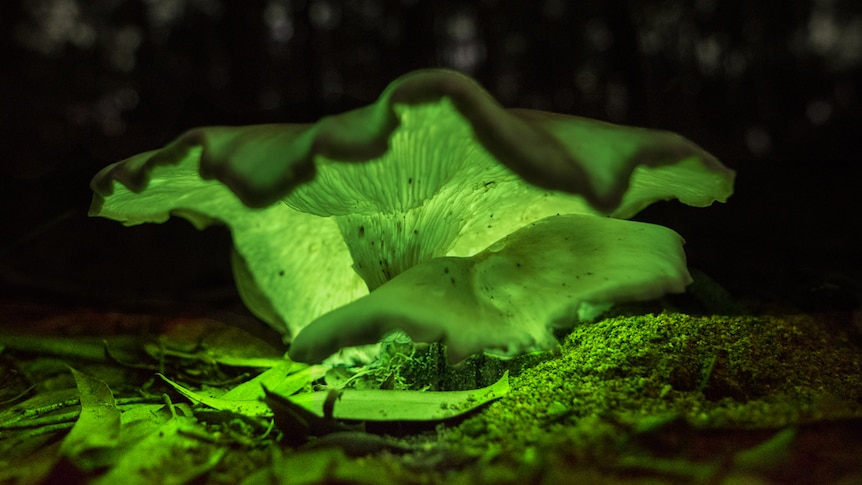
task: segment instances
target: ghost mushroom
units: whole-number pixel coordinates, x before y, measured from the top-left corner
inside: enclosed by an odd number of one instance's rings
[[[233,263],[237,286],[248,308],[292,340],[289,355],[297,361],[317,362],[343,347],[373,343],[390,330],[401,329],[416,340],[445,342],[451,362],[483,350],[512,355],[553,345],[552,328],[590,319],[613,303],[657,297],[668,292],[681,292],[690,281],[680,236],[665,227],[624,220],[653,202],[675,198],[691,206],[706,206],[731,196],[734,173],[690,141],[672,133],[615,125],[573,116],[502,107],[472,79],[448,70],[419,70],[395,80],[372,105],[307,124],[279,124],[236,127],[205,127],[191,130],[163,148],[110,165],[94,176],[92,214],[131,224],[163,221],[176,214],[201,228],[211,224],[227,224],[234,241]]]

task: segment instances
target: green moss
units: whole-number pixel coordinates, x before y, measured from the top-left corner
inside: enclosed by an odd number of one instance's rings
[[[685,429],[774,428],[823,420],[862,416],[862,362],[858,348],[844,333],[832,331],[810,316],[690,316],[673,312],[653,315],[620,315],[576,328],[564,341],[560,355],[534,366],[511,380],[512,392],[456,428],[443,431],[441,438],[480,456],[487,456],[488,441],[515,455],[535,446],[552,453],[561,446],[576,458],[620,455],[637,433],[649,433],[678,423]]]

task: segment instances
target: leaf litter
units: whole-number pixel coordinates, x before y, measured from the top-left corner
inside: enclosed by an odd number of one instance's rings
[[[236,483],[237,478],[271,460],[279,444],[300,447],[334,432],[333,436],[316,444],[320,449],[343,443],[376,443],[375,449],[411,449],[396,438],[372,435],[362,430],[364,421],[440,421],[470,412],[508,392],[508,380],[504,377],[491,387],[469,391],[435,392],[380,390],[314,390],[313,383],[322,381],[327,367],[292,362],[286,358],[276,358],[263,346],[237,345],[237,338],[247,344],[255,339],[221,323],[185,321],[189,325],[179,332],[171,325],[161,335],[101,339],[92,336],[55,338],[23,333],[2,336],[4,368],[7,377],[2,396],[8,398],[0,413],[0,456],[4,462],[0,481],[14,483],[38,483],[59,477],[96,483],[185,483],[205,477],[208,482]],[[283,410],[277,405],[286,401],[307,412],[302,425],[278,426]],[[337,394],[337,403],[327,403],[328,396]],[[212,338],[214,334],[230,334],[231,338]]]

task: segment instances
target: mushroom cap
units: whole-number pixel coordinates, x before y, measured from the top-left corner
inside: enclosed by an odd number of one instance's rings
[[[400,329],[419,342],[444,342],[450,362],[457,363],[474,353],[483,351],[510,356],[530,351],[551,349],[557,342],[551,330],[555,327],[570,327],[577,322],[591,320],[613,303],[653,299],[667,293],[680,293],[692,281],[685,264],[682,238],[672,230],[657,225],[586,215],[569,214],[550,217],[531,223],[472,257],[443,257],[420,264],[397,276],[370,294],[321,316],[302,330],[291,344],[289,355],[294,360],[302,362],[320,362],[341,348],[376,343],[384,334]]]

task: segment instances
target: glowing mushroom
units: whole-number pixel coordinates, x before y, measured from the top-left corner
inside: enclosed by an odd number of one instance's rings
[[[553,345],[552,327],[590,318],[610,304],[680,292],[690,280],[679,235],[663,227],[622,220],[655,201],[676,198],[689,205],[702,206],[725,200],[732,192],[734,173],[690,141],[671,133],[619,126],[582,118],[536,111],[504,109],[473,80],[452,71],[428,70],[411,73],[393,82],[374,104],[307,125],[280,124],[237,127],[210,127],[191,130],[160,150],[141,154],[103,169],[91,182],[95,195],[90,213],[128,223],[161,222],[176,214],[201,227],[218,222],[230,227],[234,244],[234,269],[241,296],[252,311],[294,340],[289,353],[299,361],[318,361],[342,347],[374,342],[389,330],[402,329],[419,341],[444,341],[454,362],[483,349],[511,354]]]

